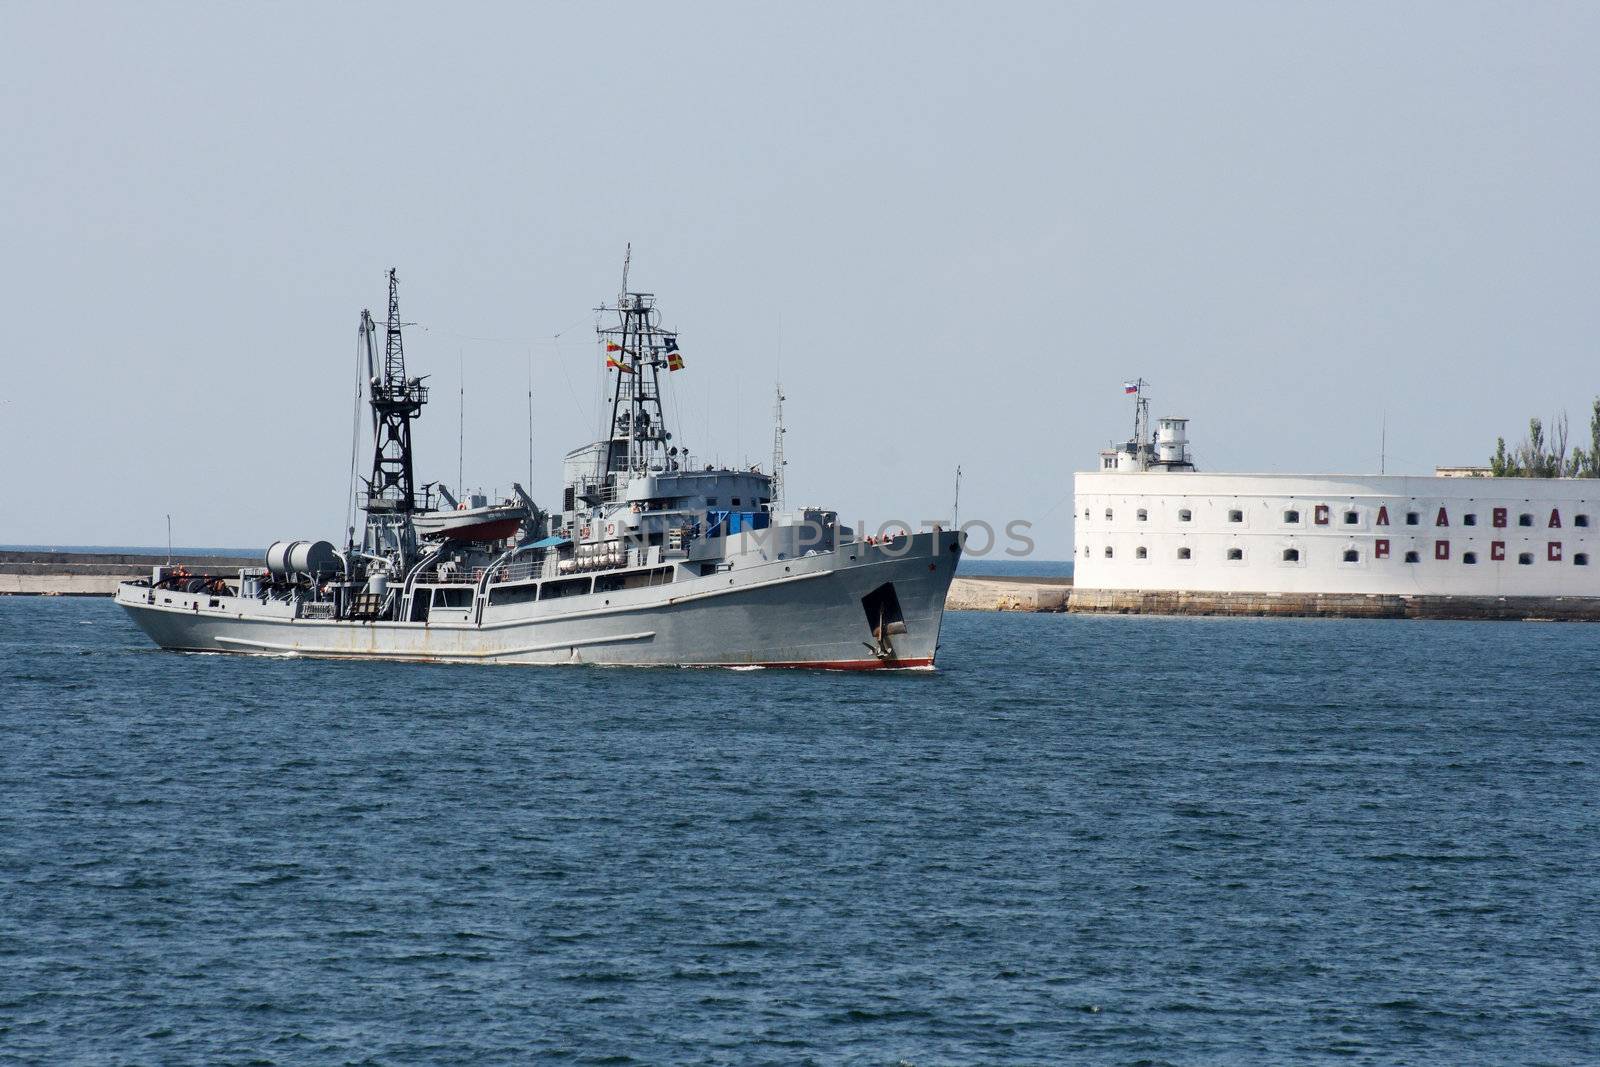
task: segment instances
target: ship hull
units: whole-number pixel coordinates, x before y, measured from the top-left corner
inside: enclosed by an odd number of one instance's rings
[[[959,554],[959,534],[935,531],[889,545],[854,544],[793,559],[737,563],[732,569],[652,587],[594,594],[497,611],[492,601],[476,621],[407,623],[301,619],[269,613],[273,605],[122,585],[116,599],[159,646],[170,650],[382,660],[516,664],[564,664],[881,669],[927,668],[935,664],[945,599]],[[887,585],[893,589],[897,623],[880,643],[871,614]]]

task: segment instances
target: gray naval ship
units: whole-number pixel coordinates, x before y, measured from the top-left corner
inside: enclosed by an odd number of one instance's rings
[[[653,294],[628,291],[625,272],[621,295],[598,329],[608,368],[609,436],[566,454],[560,512],[542,510],[517,486],[512,500],[456,499],[444,486],[414,484],[411,426],[428,400],[425,379],[406,375],[396,276],[389,273],[389,309],[381,367],[371,313],[360,316],[374,456],[360,499],[365,528],[352,523],[342,550],[329,541],[279,541],[267,549],[265,565],[224,575],[156,567],[150,578],[121,583],[115,599],[160,647],[181,651],[474,663],[804,667],[839,669],[931,668],[937,654],[945,598],[961,551],[960,533],[938,528],[863,536],[828,509],[784,510],[774,490],[781,477],[781,455],[774,457],[775,474],[696,463],[667,429],[662,402],[664,378],[684,366],[675,331],[664,331]]]

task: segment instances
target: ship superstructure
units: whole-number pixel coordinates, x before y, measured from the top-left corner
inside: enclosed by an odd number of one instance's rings
[[[482,662],[810,666],[845,668],[926,667],[935,662],[945,598],[961,548],[954,530],[900,531],[884,537],[862,537],[826,508],[781,509],[769,473],[695,461],[668,428],[661,396],[668,377],[686,367],[676,331],[665,330],[653,294],[627,290],[625,268],[623,292],[604,308],[598,339],[609,373],[609,416],[602,438],[565,455],[561,504],[547,515],[518,487],[503,505],[472,497],[458,500],[440,485],[417,486],[410,428],[428,399],[423,378],[407,377],[395,275],[391,272],[383,367],[377,368],[375,323],[363,311],[360,337],[366,349],[374,461],[361,498],[366,522],[358,547],[353,530],[342,552],[326,541],[278,542],[267,553],[266,565],[231,576],[175,574],[158,567],[150,579],[121,585],[116,598],[159,644],[172,649]]]

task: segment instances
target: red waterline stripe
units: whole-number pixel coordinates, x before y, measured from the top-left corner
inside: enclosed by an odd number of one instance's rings
[[[766,662],[743,664],[735,663],[717,664],[713,666],[735,667],[742,666],[756,666],[778,669],[866,670],[895,669],[930,667],[935,663],[931,657],[919,659],[827,661]]]

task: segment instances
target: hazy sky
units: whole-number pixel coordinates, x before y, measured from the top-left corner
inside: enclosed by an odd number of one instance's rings
[[[727,460],[767,458],[779,355],[788,401],[791,499],[873,519],[948,515],[954,467],[963,465],[962,517],[1031,518],[1044,557],[1070,552],[1070,480],[1131,418],[1119,382],[1139,374],[1154,382],[1154,412],[1189,415],[1198,461],[1209,470],[1375,471],[1385,411],[1391,472],[1486,460],[1497,434],[1518,438],[1529,415],[1567,408],[1579,424],[1594,393],[1600,325],[1600,4],[458,4],[121,5],[0,3],[0,7],[0,471],[11,504],[0,515],[0,543],[161,544],[169,511],[179,543],[257,547],[277,537],[339,536],[348,474],[355,326],[363,305],[382,318],[385,268],[399,267],[411,365],[437,388],[418,430],[421,477],[455,481],[458,365],[466,367],[466,477],[491,489],[526,477],[526,373],[535,375],[535,497],[555,502],[561,453],[594,436],[597,355],[591,308],[616,294],[624,243],[633,242],[635,286],[657,292],[689,366],[672,377],[680,443]]]

